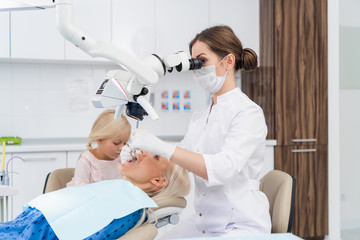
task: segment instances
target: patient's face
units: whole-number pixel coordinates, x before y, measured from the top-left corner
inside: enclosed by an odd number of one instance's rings
[[[128,180],[135,184],[142,184],[146,183],[155,178],[165,176],[166,171],[173,163],[167,160],[166,158],[143,151],[141,151],[135,155],[136,161],[133,162],[129,161],[122,164],[119,167],[120,172],[123,176],[123,178]]]

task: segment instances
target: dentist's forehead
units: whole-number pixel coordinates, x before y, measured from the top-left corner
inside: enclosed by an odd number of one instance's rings
[[[198,58],[201,54],[205,55],[211,51],[209,47],[206,43],[199,41],[197,41],[192,47],[192,57]]]

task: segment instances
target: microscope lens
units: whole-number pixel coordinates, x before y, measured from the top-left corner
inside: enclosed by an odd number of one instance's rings
[[[202,63],[201,59],[197,58],[193,58],[189,59],[189,61],[190,65],[189,70],[193,70],[200,69],[202,67]]]

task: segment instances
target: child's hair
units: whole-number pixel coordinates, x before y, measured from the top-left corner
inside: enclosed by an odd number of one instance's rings
[[[93,124],[91,131],[88,137],[88,142],[86,150],[81,153],[79,158],[81,157],[82,153],[92,148],[92,143],[95,141],[108,138],[113,138],[120,135],[126,136],[130,136],[131,130],[131,126],[129,122],[123,114],[119,119],[114,119],[115,110],[111,109],[107,109],[100,114],[97,118]]]
[[[152,196],[151,197],[155,202],[162,199],[169,197],[184,197],[189,193],[190,189],[190,178],[188,172],[183,168],[176,164],[173,164],[167,171],[165,175],[169,182],[167,186],[163,188]]]

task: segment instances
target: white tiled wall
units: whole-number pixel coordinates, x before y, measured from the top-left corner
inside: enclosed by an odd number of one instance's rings
[[[63,39],[56,29],[56,9],[48,9],[44,11],[23,11],[1,14],[0,34],[1,46],[10,46],[9,50],[1,48],[0,61],[0,136],[17,136],[29,138],[87,137],[91,126],[96,117],[103,109],[94,109],[91,103],[91,97],[102,82],[107,71],[114,68],[108,64],[97,65],[85,54]],[[217,24],[230,25],[244,43],[244,47],[249,47],[257,51],[259,43],[258,1],[248,0],[187,0],[179,1],[157,0],[107,0],[100,3],[96,0],[79,0],[74,2],[74,24],[95,39],[110,42],[133,54],[140,59],[153,53],[165,55],[180,51],[188,51],[188,44],[195,35],[205,28]],[[140,127],[148,128],[156,134],[164,136],[185,134],[192,112],[208,102],[209,95],[202,90],[193,82],[191,72],[184,73],[172,73],[160,79],[158,84],[153,88],[154,96],[154,107],[160,117],[158,121],[152,121],[148,116],[140,123]],[[191,90],[192,111],[162,111],[160,93],[164,90],[168,90],[171,96],[173,90]],[[88,60],[81,64],[75,60]],[[4,33],[8,33],[11,28],[11,34],[6,37]],[[132,126],[136,125],[135,121],[131,120]],[[47,64],[46,59],[54,60]],[[7,43],[10,36],[11,44]]]
[[[24,138],[76,137],[82,137],[87,136],[90,126],[93,120],[101,110],[93,108],[90,101],[92,95],[107,71],[106,67],[91,67],[79,65],[49,64],[24,63],[0,63],[0,91],[1,95],[0,110],[0,135],[20,136]],[[76,100],[77,92],[72,91],[76,88],[76,81],[81,81],[83,86],[87,91],[83,89],[78,94],[85,99],[86,106],[84,106],[76,112],[71,110],[77,102],[72,105],[70,104],[72,100]],[[100,74],[101,79],[96,79]]]
[[[104,79],[107,71],[117,66],[92,66],[76,64],[11,63],[0,63],[0,92],[1,96],[0,107],[0,136],[19,136],[25,138],[88,137],[92,123],[100,112],[105,109],[95,109],[91,103],[91,98]],[[201,107],[206,103],[208,95],[192,81],[192,74],[188,73],[177,73],[169,74],[160,80],[159,84],[154,87],[155,109],[160,117],[156,122],[147,117],[140,123],[140,127],[146,127],[158,135],[183,135],[192,112],[181,110],[177,112],[169,111],[161,111],[161,91],[166,90],[171,94],[172,90],[191,90],[192,98],[192,108],[196,109]],[[136,126],[136,121],[130,119],[131,125]]]

